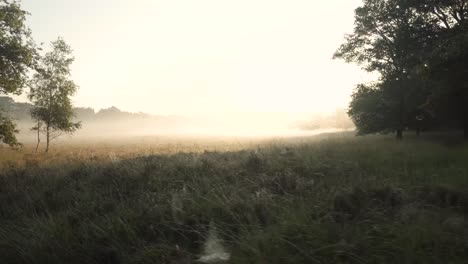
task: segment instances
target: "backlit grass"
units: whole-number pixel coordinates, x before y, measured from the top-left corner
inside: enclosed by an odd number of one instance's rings
[[[203,152],[204,145],[197,150],[181,147],[178,151],[156,152],[136,151],[125,157],[116,146],[95,150],[102,153],[113,152],[118,157],[96,162],[87,151],[81,158],[68,158],[60,152],[70,148],[57,149],[51,156],[57,155],[55,162],[44,162],[51,157],[37,157],[37,162],[11,161],[0,173],[0,249],[1,263],[191,263],[200,258],[210,227],[215,226],[225,248],[232,255],[228,263],[465,263],[468,256],[468,238],[466,217],[468,213],[468,145],[439,139],[411,138],[401,142],[385,136],[354,137],[344,133],[305,139],[272,140],[233,146],[219,141]]]

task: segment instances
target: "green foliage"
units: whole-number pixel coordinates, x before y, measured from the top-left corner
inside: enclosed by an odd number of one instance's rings
[[[362,65],[368,71],[376,71],[385,79],[391,76],[399,75],[410,68],[412,64],[418,61],[417,55],[419,50],[421,50],[424,38],[421,38],[425,26],[422,22],[411,10],[404,8],[400,5],[401,0],[365,0],[362,7],[357,8],[355,12],[355,25],[354,32],[346,36],[345,43],[339,47],[334,57],[343,59],[348,62],[355,62]]]
[[[468,52],[466,48],[468,45],[468,23],[464,23],[448,30],[445,34],[446,38],[440,40],[438,53],[431,55],[431,66],[429,79],[434,83],[433,96],[433,100],[437,107],[437,112],[441,118],[448,118],[461,120],[468,124]]]
[[[410,10],[402,6],[400,0],[368,0],[355,11],[355,28],[353,34],[348,35],[345,42],[335,54],[335,58],[341,58],[348,62],[355,62],[362,65],[368,71],[377,71],[380,75],[380,81],[372,85],[373,89],[366,89],[364,85],[357,86],[349,112],[361,134],[401,130],[407,125],[408,112],[416,107],[415,103],[408,100],[410,73],[414,66],[420,64],[418,54],[425,45],[423,35],[425,27],[421,20]]]
[[[34,43],[31,38],[31,34],[25,23],[27,12],[21,9],[20,5],[15,1],[2,0],[0,3],[0,94],[9,93],[14,93],[19,94],[26,83],[28,70],[33,66],[36,52]]]
[[[20,167],[0,170],[0,253],[3,263],[190,263],[200,256],[211,223],[215,224],[222,240],[232,257],[230,263],[465,263],[468,256],[466,251],[468,206],[468,164],[466,160],[468,145],[449,147],[439,140],[410,140],[396,144],[391,138],[383,136],[360,137],[342,136],[328,136],[318,142],[299,141],[294,144],[281,142],[271,145],[262,145],[258,151],[214,152],[153,156],[143,157],[106,164],[93,161]]]
[[[360,84],[356,89],[352,96],[352,99],[348,113],[352,119],[357,128],[359,135],[384,132],[389,132],[393,131],[388,127],[395,128],[397,125],[396,117],[392,111],[395,106],[390,101],[389,103],[382,94],[384,92],[373,85],[368,85]]]
[[[465,121],[465,132],[468,137],[468,68],[466,51],[468,31],[466,20],[468,16],[468,2],[464,0],[443,1],[383,0],[364,0],[362,6],[356,9],[354,32],[346,37],[346,42],[335,52],[335,57],[360,64],[367,70],[380,73],[380,80],[372,87],[382,92],[363,92],[360,85],[356,90],[349,111],[353,120],[357,121],[356,125],[361,133],[384,132],[390,130],[402,130],[406,127],[419,128],[421,122],[416,122],[416,117],[426,116],[425,125],[435,124],[443,120],[451,120],[451,115]],[[377,109],[384,110],[383,114],[374,113]],[[393,105],[383,109],[382,105]]]
[[[465,133],[468,133],[468,54],[466,48],[468,44],[468,1],[464,0],[453,0],[447,1],[433,0],[428,2],[414,1],[407,1],[409,6],[415,9],[427,25],[433,25],[430,32],[431,42],[430,49],[422,54],[426,63],[426,73],[422,76],[429,81],[431,88],[430,101],[436,118],[451,121],[456,119],[465,124]]]
[[[12,147],[17,147],[21,145],[17,140],[15,134],[19,132],[16,127],[16,126],[11,120],[7,118],[2,115],[3,114],[0,110],[0,144],[3,143],[8,145]]]
[[[25,23],[27,12],[21,9],[19,3],[15,1],[1,0],[0,3],[0,95],[11,93],[20,94],[26,83],[27,78],[27,74],[30,68],[34,66],[36,51],[34,43],[31,38],[31,34]],[[17,132],[15,125],[6,116],[0,116],[0,143],[4,143],[14,147],[18,145],[15,135]]]
[[[72,122],[75,115],[70,97],[75,93],[78,87],[70,78],[70,67],[74,59],[71,54],[72,52],[71,48],[67,45],[63,39],[60,38],[52,43],[52,51],[48,52],[41,58],[35,74],[32,81],[29,97],[34,105],[30,115],[40,124],[36,129],[40,129],[42,124],[42,132],[46,134],[47,142],[46,152],[49,148],[49,142],[63,133],[67,133],[71,134],[81,127],[81,122]]]

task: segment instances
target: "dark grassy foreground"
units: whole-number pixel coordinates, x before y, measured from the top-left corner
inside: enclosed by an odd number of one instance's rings
[[[336,136],[317,142],[301,142],[281,143],[264,146],[257,150],[226,153],[180,154],[169,156],[150,156],[106,164],[87,162],[8,169],[0,172],[0,263],[191,263],[199,257],[211,222],[216,225],[225,246],[231,254],[231,263],[468,263],[468,146],[414,138],[399,143],[389,137],[372,137],[358,138]]]

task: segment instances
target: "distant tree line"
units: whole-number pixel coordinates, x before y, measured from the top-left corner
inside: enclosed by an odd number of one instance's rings
[[[358,84],[353,94],[348,113],[356,126],[359,134],[395,132],[400,140],[405,129],[413,129],[418,135],[422,129],[451,128],[461,128],[468,140],[468,0],[364,0],[363,5],[355,10],[355,21],[354,32],[346,36],[346,40],[337,50],[333,57],[360,64],[368,72],[378,72],[379,78],[377,82]]]
[[[112,107],[101,109],[97,111],[95,109],[88,107],[76,107],[72,109],[75,115],[74,120],[91,121],[114,120],[112,121],[118,120],[139,119],[152,118],[156,117],[149,114],[143,113],[134,113],[121,110],[113,105]],[[25,102],[16,102],[13,98],[6,96],[0,96],[0,109],[3,109],[5,116],[14,121],[19,122],[26,122],[30,123],[34,121],[31,115],[31,112],[35,105]]]

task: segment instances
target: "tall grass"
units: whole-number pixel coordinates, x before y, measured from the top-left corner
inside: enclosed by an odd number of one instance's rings
[[[222,245],[230,254],[229,263],[465,263],[468,258],[468,237],[466,217],[468,213],[468,146],[464,144],[453,145],[439,140],[411,139],[397,143],[393,138],[380,136],[357,138],[341,134],[309,139],[276,140],[268,143],[252,144],[245,150],[195,152],[136,156],[109,162],[95,162],[91,159],[69,160],[5,167],[0,173],[0,263],[190,263],[200,260],[214,225]]]

